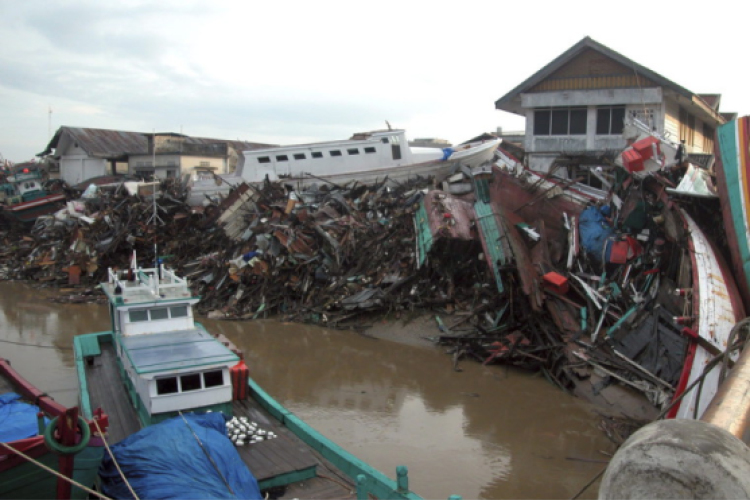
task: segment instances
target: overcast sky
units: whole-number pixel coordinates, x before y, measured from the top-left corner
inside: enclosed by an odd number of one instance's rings
[[[695,93],[722,93],[722,110],[750,115],[750,95],[745,12],[737,10],[742,2],[666,2],[496,1],[429,2],[404,0],[350,1],[202,1],[0,0],[0,155],[15,162],[28,160],[43,150],[56,129],[62,125],[146,132],[180,132],[194,136],[288,144],[348,138],[354,132],[384,128],[387,119],[393,127],[406,129],[408,138],[437,137],[458,143],[487,131],[523,129],[523,118],[493,109],[495,101],[587,35]]]

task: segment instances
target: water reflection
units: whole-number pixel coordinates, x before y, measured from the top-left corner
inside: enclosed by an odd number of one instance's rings
[[[453,492],[468,498],[570,498],[605,465],[588,461],[604,458],[599,451],[613,451],[613,447],[596,427],[599,421],[585,404],[567,396],[541,378],[496,366],[485,367],[473,362],[462,363],[463,372],[453,372],[450,358],[437,348],[418,348],[370,338],[351,333],[272,321],[222,322],[200,320],[211,331],[224,334],[244,350],[253,377],[276,399],[345,449],[394,478],[396,465],[408,464],[411,488],[426,498],[446,498]],[[106,307],[99,305],[59,305],[47,301],[47,292],[18,284],[0,283],[0,342],[0,350],[27,378],[65,405],[76,405],[77,393],[71,346],[75,334],[109,329]],[[587,491],[582,498],[596,498],[596,488]]]

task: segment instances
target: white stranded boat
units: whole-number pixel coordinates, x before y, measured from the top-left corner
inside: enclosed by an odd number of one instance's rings
[[[392,179],[400,180],[417,175],[427,176],[448,173],[452,166],[460,165],[471,169],[492,161],[501,139],[493,139],[467,143],[453,147],[442,148],[410,147],[402,129],[356,133],[349,140],[334,141],[243,151],[244,159],[233,174],[218,176],[195,176],[191,181],[191,195],[187,203],[198,206],[205,198],[228,192],[230,188],[243,182],[256,183],[267,180],[274,181],[284,178],[294,184],[303,185],[325,181],[342,184],[352,181],[368,184],[383,180],[387,176]]]

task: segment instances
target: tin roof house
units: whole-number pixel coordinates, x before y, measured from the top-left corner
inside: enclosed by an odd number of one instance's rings
[[[715,128],[734,116],[719,112],[721,96],[717,94],[696,94],[586,36],[558,57],[495,102],[495,108],[526,117],[524,145],[529,168],[543,172],[554,170],[556,175],[572,178],[584,177],[585,181],[596,183],[591,177],[592,167],[610,168],[615,157],[629,142],[624,132],[626,120],[636,120],[654,132],[682,144],[694,163],[710,168],[712,164]]]
[[[234,169],[242,151],[271,145],[249,142],[193,137],[175,133],[146,133],[62,126],[57,131],[45,150],[39,156],[50,155],[59,168],[60,178],[72,185],[97,176],[125,173],[147,177],[169,178],[204,171],[216,173],[227,173]]]

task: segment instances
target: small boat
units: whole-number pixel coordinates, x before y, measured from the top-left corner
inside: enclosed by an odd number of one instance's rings
[[[350,139],[243,151],[244,158],[235,173],[221,176],[196,174],[191,181],[190,205],[200,204],[206,197],[221,195],[243,182],[252,183],[282,179],[295,186],[304,186],[314,183],[344,184],[354,181],[364,184],[370,184],[381,181],[387,177],[398,181],[417,176],[435,176],[446,175],[459,166],[471,169],[490,163],[501,141],[498,137],[468,142],[457,146],[442,148],[410,147],[403,129],[389,129],[354,134]]]
[[[92,412],[88,420],[80,416],[77,408],[66,408],[27,381],[11,366],[10,361],[0,358],[0,453],[0,498],[16,499],[35,498],[84,499],[89,497],[89,493],[82,486],[91,490],[97,482],[97,473],[105,449],[99,434],[107,430],[108,418],[100,409]],[[75,425],[67,426],[68,421]]]
[[[209,487],[228,492],[271,492],[276,498],[346,498],[354,492],[379,498],[420,498],[408,490],[405,468],[398,468],[398,481],[394,481],[346,452],[311,428],[267,394],[250,378],[240,352],[224,337],[214,337],[195,321],[192,307],[200,298],[191,294],[187,280],[161,264],[153,268],[132,267],[126,270],[109,270],[107,282],[101,285],[108,299],[112,330],[75,336],[74,348],[79,380],[82,413],[87,416],[93,407],[100,406],[113,414],[107,437],[119,466],[125,473],[125,480],[110,471],[111,462],[107,459],[102,470],[102,491],[116,495],[127,479],[141,498],[154,496],[165,478],[154,471],[165,469],[156,463],[164,458],[152,445],[159,436],[171,441],[170,445],[156,448],[195,450],[170,459],[174,464],[188,456],[201,462],[176,466],[180,479],[168,478],[169,495],[176,498],[187,494],[176,485],[192,488],[192,494],[214,496],[216,490],[201,489],[212,476],[216,481]],[[243,489],[257,480],[257,488]],[[127,471],[136,469],[135,473],[128,478]],[[192,481],[200,477],[200,485]]]
[[[44,186],[45,175],[40,166],[33,163],[16,164],[9,172],[5,173],[3,181],[0,185],[0,200],[4,217],[10,222],[27,223],[32,223],[40,216],[53,213],[65,203],[67,197],[62,193],[51,193]]]

